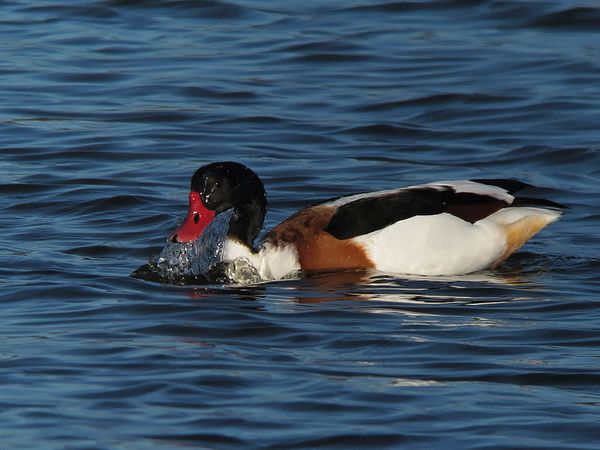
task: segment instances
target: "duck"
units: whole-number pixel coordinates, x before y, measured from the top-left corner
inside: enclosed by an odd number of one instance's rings
[[[295,213],[257,239],[262,228],[267,208],[267,198],[263,183],[254,171],[240,163],[228,161],[207,164],[197,169],[191,178],[188,211],[184,221],[168,236],[169,245],[191,244],[199,240],[215,219],[228,212],[225,236],[220,244],[219,265],[243,262],[263,281],[276,280],[313,272],[368,269],[398,274],[425,276],[462,275],[497,267],[543,228],[560,218],[567,207],[549,200],[520,196],[515,193],[533,188],[530,184],[512,179],[482,179],[436,182],[373,192],[359,193],[326,200],[306,207]]]

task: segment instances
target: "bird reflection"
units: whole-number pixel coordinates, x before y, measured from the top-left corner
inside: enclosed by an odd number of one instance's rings
[[[440,304],[445,303],[478,304],[531,299],[538,288],[533,276],[538,272],[523,273],[519,269],[521,260],[517,260],[513,263],[509,262],[501,269],[480,272],[467,275],[436,277],[411,276],[379,272],[367,269],[324,272],[307,272],[296,278],[287,280],[244,285],[207,284],[205,279],[190,279],[184,286],[192,289],[182,289],[182,294],[193,300],[204,300],[225,296],[256,303],[254,307],[262,309],[261,300],[267,303],[281,300],[301,304],[311,304],[343,301],[348,302],[369,301],[388,302],[408,304]],[[133,276],[151,281],[160,281],[149,276],[150,271],[145,273],[139,269]]]

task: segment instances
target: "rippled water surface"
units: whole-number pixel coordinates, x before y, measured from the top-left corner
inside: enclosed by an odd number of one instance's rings
[[[0,447],[9,449],[333,448],[598,449],[600,439],[600,8],[595,1],[448,0],[436,2],[346,1],[101,1],[73,2],[10,0],[0,3],[0,150],[1,193]],[[513,177],[542,186],[541,194],[572,208],[562,220],[546,229],[498,270],[457,278],[415,279],[380,273],[342,272],[254,286],[175,286],[130,278],[129,273],[160,251],[169,232],[185,214],[189,177],[198,166],[216,160],[237,160],[250,166],[264,179],[269,195],[268,227],[305,205],[333,196],[443,179]]]

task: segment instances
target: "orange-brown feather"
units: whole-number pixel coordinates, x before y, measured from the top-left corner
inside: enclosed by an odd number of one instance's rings
[[[300,266],[304,270],[346,269],[353,268],[369,268],[374,267],[374,263],[370,259],[362,246],[351,239],[337,239],[324,230],[336,211],[335,207],[319,205],[301,210],[280,224],[268,233],[265,240],[275,245],[294,245],[298,253]]]
[[[496,262],[493,266],[496,266],[505,260],[528,241],[533,236],[547,225],[553,221],[547,217],[541,215],[533,216],[527,216],[515,222],[505,225],[505,232],[506,244],[505,249],[501,257]]]

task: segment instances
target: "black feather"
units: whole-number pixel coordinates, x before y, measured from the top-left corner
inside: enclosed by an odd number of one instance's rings
[[[518,191],[528,188],[533,188],[534,186],[517,180],[511,179],[474,179],[469,181],[471,181],[487,185],[496,186],[506,190],[510,195]]]

